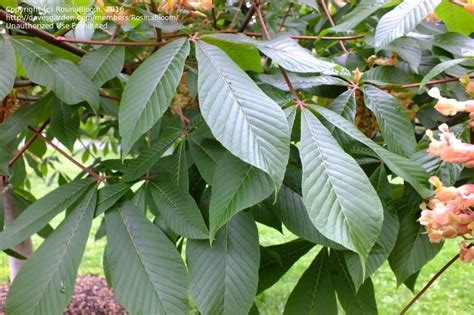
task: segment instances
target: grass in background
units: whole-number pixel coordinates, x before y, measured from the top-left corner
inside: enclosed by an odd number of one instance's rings
[[[474,284],[474,273],[472,264],[463,264],[458,261],[446,271],[419,301],[412,307],[411,314],[471,314],[474,307],[474,302],[471,295],[472,288]],[[300,277],[316,255],[319,248],[317,247],[300,259],[288,273],[284,275],[280,281],[257,297],[257,304],[261,314],[268,315],[282,314],[287,299]],[[403,307],[409,302],[413,295],[406,287],[402,286],[397,289],[395,277],[386,262],[376,273],[373,277],[379,314],[398,314]],[[95,234],[100,224],[102,217],[94,219],[91,233],[89,237],[85,253],[80,266],[79,274],[91,274],[103,276],[102,263],[102,256],[106,241],[105,239],[94,241]],[[448,242],[438,256],[426,265],[419,276],[416,287],[416,292],[450,259],[459,251],[455,242]],[[297,237],[288,232],[281,234],[273,229],[259,224],[260,241],[262,245],[267,246],[289,241]],[[32,186],[32,193],[39,198],[54,189],[54,185],[48,186],[43,180],[38,178],[29,170]],[[0,283],[6,283],[8,279],[8,260],[6,255],[0,255]],[[63,172],[72,176],[78,173],[77,167],[65,159],[60,158],[60,167]],[[32,240],[36,249],[41,243],[41,239],[35,235]],[[53,226],[57,226],[65,214],[61,214],[53,220]]]

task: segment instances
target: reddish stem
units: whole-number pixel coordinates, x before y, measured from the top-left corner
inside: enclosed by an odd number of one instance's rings
[[[15,155],[9,162],[9,167],[13,166],[16,161],[28,150],[38,137],[38,134],[35,133],[29,140]],[[38,130],[39,134],[40,133],[46,128],[50,121],[49,117],[40,127]]]
[[[105,178],[99,175],[79,162],[71,156],[66,152],[60,148],[47,138],[38,130],[35,129],[31,127],[27,127],[46,143],[49,145],[75,165],[88,174],[93,177],[99,182],[104,182]]]
[[[0,10],[0,20],[10,24],[13,24],[19,26],[25,32],[29,34],[37,37],[49,43],[53,44],[66,50],[76,55],[81,56],[85,55],[85,52],[81,49],[67,43],[61,42],[55,42],[55,36],[47,32],[35,27],[34,25],[28,23],[9,13],[4,10]]]
[[[156,41],[142,42],[128,42],[110,41],[88,40],[84,40],[73,38],[69,38],[58,36],[60,37],[55,37],[55,41],[58,42],[79,43],[83,44],[96,45],[121,46],[131,47],[132,46],[152,46],[157,47],[166,45],[169,42],[165,41],[157,42]]]
[[[415,302],[421,298],[421,297],[431,286],[452,264],[457,261],[461,254],[457,254],[442,267],[426,284],[416,295],[403,309],[400,313],[401,315],[405,314]],[[474,245],[472,242],[468,247],[470,248]]]
[[[295,101],[298,106],[299,106],[305,103],[300,100],[300,99],[294,87],[289,79],[287,74],[285,70],[280,66],[280,71]],[[258,5],[254,5],[256,8],[256,13],[263,31],[264,37],[267,40],[271,40],[271,36],[266,25],[263,15],[261,11],[261,7]]]
[[[335,23],[324,0],[320,0],[320,5],[322,8],[324,13],[328,19],[329,22],[332,27],[336,26],[335,25]],[[345,53],[349,53],[343,41],[339,41],[339,44],[341,48]]]
[[[339,36],[321,36],[299,35],[294,35],[288,36],[291,38],[297,40],[337,40],[341,41],[350,40],[354,40],[363,38],[366,36],[363,34],[357,34],[359,35]],[[215,33],[227,33],[234,34],[243,33],[244,35],[256,37],[263,37],[263,34],[256,32],[240,32],[237,30],[222,30]]]

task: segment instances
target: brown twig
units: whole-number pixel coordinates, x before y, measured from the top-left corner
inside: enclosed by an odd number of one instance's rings
[[[287,74],[285,70],[280,66],[280,71],[290,91],[298,106],[301,106],[303,103],[300,99],[294,87],[289,79]],[[257,16],[261,26],[264,36],[265,40],[271,40],[271,36],[266,25],[261,9],[259,5],[254,5],[256,9]]]
[[[461,254],[457,254],[442,267],[425,285],[416,295],[403,309],[400,313],[401,315],[405,314],[415,302],[421,298],[421,297],[431,286],[452,264],[457,261]],[[469,246],[469,247],[473,246],[472,242]]]
[[[25,32],[29,34],[37,37],[49,43],[53,44],[66,50],[74,54],[82,57],[86,53],[81,49],[79,48],[64,42],[55,42],[55,36],[47,32],[35,27],[34,25],[28,23],[9,13],[4,10],[0,10],[0,20],[10,24],[13,24],[18,26]]]
[[[357,34],[359,35],[339,36],[320,36],[298,35],[290,35],[289,37],[296,40],[333,40],[342,41],[355,40],[360,39],[365,37],[365,35],[363,34]],[[216,32],[219,33],[227,33],[234,34],[243,33],[244,35],[256,37],[263,37],[264,35],[260,33],[254,32],[240,32],[237,30],[224,30]]]
[[[96,173],[79,162],[66,152],[60,148],[47,138],[40,132],[32,127],[27,128],[33,132],[46,143],[56,150],[57,152],[61,154],[67,159],[82,170],[83,171],[93,177],[99,182],[104,182],[105,178]]]
[[[251,20],[255,13],[256,8],[255,4],[253,5],[252,5],[246,15],[242,24],[238,30],[239,34],[241,32],[244,32]]]
[[[28,150],[38,137],[39,136],[35,133],[23,147],[15,154],[9,162],[9,167],[13,166],[18,159]],[[40,127],[38,130],[40,133],[46,128],[50,121],[49,117]]]
[[[335,23],[324,0],[320,0],[319,3],[322,9],[330,24],[333,28],[335,25]],[[339,41],[339,44],[342,50],[346,53],[348,53],[348,51],[343,41]]]
[[[121,101],[121,98],[116,96],[105,94],[107,93],[101,92],[98,94],[102,97],[113,100],[117,101]]]
[[[341,36],[311,36],[301,35],[291,36],[291,38],[299,40],[334,40],[343,41],[360,39],[365,37],[365,35],[361,34],[357,35]]]
[[[16,98],[19,100],[30,102],[38,101],[40,98],[41,97],[35,96],[31,96],[20,93],[17,93]]]
[[[237,22],[238,17],[241,12],[241,9],[244,2],[244,0],[240,0],[239,4],[238,5],[238,10],[234,15],[228,28],[230,30],[232,30],[235,26]]]
[[[438,84],[442,84],[446,83],[459,81],[459,77],[450,77],[450,78],[434,80],[429,81],[424,84],[427,86],[429,86]],[[419,83],[413,83],[401,85],[397,85],[381,87],[381,89],[388,90],[394,89],[409,88],[413,88],[421,86],[421,82],[417,82]],[[474,78],[474,75],[470,75],[469,78]]]
[[[14,83],[14,87],[25,87],[34,85],[34,83],[30,80],[16,80]]]
[[[152,46],[157,47],[166,45],[169,42],[165,41],[157,42],[156,41],[142,42],[129,42],[111,41],[89,40],[84,40],[73,38],[59,37],[55,37],[55,41],[58,42],[77,43],[93,45],[97,45],[120,46],[124,46],[128,47],[135,46]]]
[[[290,3],[282,19],[281,23],[279,27],[279,29],[280,33],[283,29],[285,25],[285,23],[292,9],[294,4],[292,3]]]

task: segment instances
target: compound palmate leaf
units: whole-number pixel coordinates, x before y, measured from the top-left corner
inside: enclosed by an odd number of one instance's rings
[[[36,83],[46,86],[54,91],[57,97],[67,104],[76,104],[86,100],[93,108],[97,109],[100,101],[97,87],[81,72],[75,64],[68,60],[57,57],[54,53],[30,40],[23,38],[18,38],[12,37],[11,39],[29,79]]]
[[[83,255],[91,226],[96,203],[96,189],[91,189],[53,233],[46,240],[22,268],[13,282],[8,295],[6,306],[6,312],[13,315],[34,314],[40,314],[49,315],[62,314],[73,294],[78,268]]]
[[[188,279],[184,263],[174,245],[160,229],[146,219],[143,210],[139,210],[132,203],[128,202],[121,206],[117,206],[106,213],[106,226],[108,242],[104,269],[106,269],[112,283],[115,295],[119,302],[132,314],[186,314],[188,307]]]
[[[383,208],[380,200],[366,175],[353,158],[343,151],[331,134],[310,110],[304,110],[301,115],[301,131],[300,154],[303,170],[302,180],[303,196],[311,221],[324,236],[365,257],[373,246],[381,230],[383,218]]]
[[[187,58],[190,49],[188,40],[183,38],[174,41],[160,49],[144,62],[133,74],[125,87],[119,113],[119,128],[122,139],[122,150],[126,155],[130,150],[134,143],[158,121],[167,109],[170,103],[181,78],[183,71],[185,59]]]
[[[202,114],[216,139],[233,154],[248,163],[268,173],[278,185],[282,182],[289,155],[289,129],[285,115],[282,110],[274,101],[261,91],[248,75],[239,68],[221,49],[203,42],[196,42],[196,55],[198,62],[199,76],[198,80],[199,102]]]
[[[200,312],[205,315],[212,314],[212,315],[225,314],[234,315],[247,314],[252,306],[257,290],[260,255],[257,227],[251,215],[245,212],[241,212],[233,217],[226,226],[221,229],[216,236],[216,240],[210,248],[209,241],[189,241],[187,245],[187,253],[188,264],[191,280],[191,293],[194,300],[197,304]]]

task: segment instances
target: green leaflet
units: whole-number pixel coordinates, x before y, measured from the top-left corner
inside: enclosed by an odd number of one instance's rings
[[[371,279],[369,277],[357,291],[352,283],[342,252],[333,250],[331,250],[330,253],[330,262],[329,262],[334,286],[336,290],[339,302],[347,315],[364,315],[377,314],[377,308],[374,289]]]
[[[119,129],[122,140],[122,150],[125,155],[129,153],[134,143],[145,133],[154,126],[168,108],[181,78],[183,71],[185,61],[189,53],[190,47],[187,39],[182,38],[174,41],[160,49],[145,61],[133,74],[130,78],[124,90],[119,112]]]
[[[474,56],[474,39],[457,33],[450,32],[444,33],[436,36],[432,45],[440,47],[445,50],[451,53],[456,57],[460,56],[463,57]]]
[[[16,67],[15,52],[11,43],[7,38],[0,37],[0,69],[2,69],[0,73],[0,100],[3,100],[10,92],[13,88],[14,83],[16,76]]]
[[[89,52],[83,57],[78,65],[79,69],[98,87],[102,87],[106,82],[115,77],[120,73],[123,67],[125,59],[125,48],[118,46],[103,46],[96,50]]]
[[[86,100],[96,111],[100,103],[98,89],[78,68],[75,64],[68,60],[60,58],[47,49],[25,38],[19,38],[11,37],[12,42],[15,47],[28,76],[30,80],[41,85],[44,85],[54,91],[57,97],[67,104],[72,105]]]
[[[189,144],[190,150],[193,160],[199,171],[199,172],[206,182],[211,185],[218,162],[225,150],[219,143],[213,139],[203,137],[192,134],[189,139]]]
[[[384,7],[387,7],[398,4],[401,1],[397,0],[361,0],[350,13],[346,14],[337,24],[336,26],[332,27],[332,30],[339,32],[349,31],[365,20],[371,15],[375,12]]]
[[[17,111],[0,124],[0,142],[7,143],[14,139],[27,128],[27,126],[34,122],[34,119],[45,114],[49,114],[51,110],[52,105],[57,99],[54,94],[55,93],[50,92],[36,102],[31,105],[33,106],[23,106]]]
[[[258,49],[251,43],[247,43],[231,41],[210,36],[207,36],[202,39],[207,43],[216,46],[223,50],[242,70],[247,71],[251,71],[259,73],[262,72],[261,60]]]
[[[68,184],[60,186],[55,190],[44,197],[38,200],[25,209],[17,219],[0,234],[0,249],[7,249],[21,242],[47,225],[47,223],[59,213],[72,205],[83,196],[85,192],[89,189],[93,182],[91,179],[85,179],[72,182]]]
[[[347,86],[348,82],[337,77],[320,75],[322,76],[301,76],[294,73],[289,73],[288,77],[292,84],[295,89],[308,89],[322,85],[326,85]],[[258,77],[262,82],[270,85],[280,90],[289,91],[289,88],[284,79],[280,73],[270,75],[268,74],[260,74]]]
[[[280,65],[280,66],[289,71],[304,73],[344,74],[350,75],[349,71],[341,66],[334,63],[317,58],[314,56],[307,50],[299,45],[298,42],[286,36],[281,36],[272,40],[259,42],[257,45],[261,52]]]
[[[106,213],[106,226],[108,242],[104,262],[104,268],[112,285],[117,300],[132,314],[185,314],[188,310],[188,280],[185,265],[174,245],[160,229],[146,219],[143,209],[139,209],[129,202],[121,206],[117,206]]]
[[[72,153],[74,150],[74,144],[78,137],[80,132],[80,121],[79,114],[76,108],[66,104],[59,100],[56,97],[54,102],[53,100],[53,105],[51,117],[51,122],[48,131],[50,131],[52,135],[68,148]]]
[[[309,110],[304,110],[301,114],[301,132],[300,153],[303,169],[302,181],[303,197],[310,219],[317,229],[327,238],[366,257],[378,236],[381,230],[383,218],[383,210],[380,200],[365,174],[352,157],[343,151],[327,129],[323,125]]]
[[[123,196],[130,190],[132,184],[128,183],[123,183],[119,182],[111,185],[107,185],[98,191],[98,195],[97,208],[95,214],[95,218],[101,214],[109,209],[117,203],[121,198]]]
[[[211,248],[208,241],[189,240],[187,246],[186,253],[191,281],[191,294],[201,313],[206,315],[211,314],[216,315],[220,314],[233,315],[247,314],[252,307],[257,290],[260,255],[257,227],[250,214],[242,212],[233,217],[226,226],[221,229],[216,236],[216,240]]]
[[[249,164],[261,169],[272,176],[275,186],[279,186],[282,182],[289,154],[289,129],[284,113],[278,105],[260,90],[247,74],[240,69],[223,51],[216,47],[202,42],[196,42],[196,55],[198,62],[199,76],[198,80],[199,98],[201,113],[216,139],[233,154]]]
[[[196,203],[189,193],[181,187],[174,185],[174,183],[167,181],[151,181],[149,187],[149,191],[159,212],[173,231],[190,239],[208,239],[208,230],[201,213]]]
[[[243,162],[229,153],[225,153],[218,163],[214,175],[209,211],[210,238],[212,239],[217,231],[224,225],[238,212],[254,205],[267,198],[272,192],[274,188],[270,177],[262,171],[250,165]]]
[[[337,306],[336,296],[330,269],[330,262],[328,248],[322,248],[310,266],[301,277],[289,297],[285,306],[284,314],[290,315],[295,314],[309,314],[313,315],[320,314],[337,314]]]
[[[161,157],[172,145],[175,141],[179,139],[182,134],[181,130],[176,132],[172,133],[154,144],[148,148],[144,149],[138,157],[130,161],[124,171],[123,175],[122,180],[128,182],[133,181],[138,179],[142,176],[151,168],[155,165]]]
[[[421,89],[425,86],[427,82],[439,75],[446,70],[463,62],[469,59],[465,58],[461,58],[459,59],[454,59],[443,62],[438,64],[429,71],[423,78],[420,84],[420,89]]]
[[[283,275],[302,257],[316,245],[314,243],[301,239],[297,239],[286,243],[264,247],[261,247],[261,258],[259,272],[259,280],[257,294],[259,294],[273,285],[280,280]]]
[[[376,117],[382,132],[385,141],[390,151],[403,156],[410,156],[414,153],[416,142],[413,126],[409,120],[405,110],[401,106],[399,101],[391,95],[375,87],[369,86],[362,86],[362,90],[364,94],[364,100],[367,107],[373,112]]]
[[[463,7],[451,2],[447,0],[444,0],[436,7],[435,12],[438,18],[443,21],[450,32],[456,32],[468,36],[474,31],[473,15]]]
[[[63,313],[73,293],[78,268],[84,252],[92,222],[96,201],[96,192],[94,188],[90,190],[58,227],[44,242],[23,267],[13,282],[9,292],[5,308],[8,314],[17,315],[30,314],[59,315]]]
[[[424,227],[417,221],[419,217],[418,207],[422,200],[415,198],[405,198],[405,200],[410,200],[411,204],[404,204],[400,213],[403,213],[400,219],[400,228],[396,242],[392,252],[388,260],[391,268],[395,274],[397,279],[397,284],[400,285],[406,281],[411,276],[417,272],[441,250],[443,244],[432,244],[429,240]]]
[[[359,257],[353,252],[345,251],[344,256],[348,270],[355,288],[357,291],[367,278],[368,278],[386,261],[392,250],[395,244],[399,229],[399,221],[396,213],[396,209],[392,203],[392,194],[390,186],[384,166],[380,165],[374,172],[369,179],[381,198],[384,208],[384,219],[381,232],[377,240],[375,245],[371,250],[365,263],[365,267],[361,265]]]
[[[279,216],[284,224],[291,232],[300,237],[316,244],[319,244],[328,247],[339,249],[344,249],[344,247],[328,239],[319,232],[311,221],[301,196],[283,184],[277,195],[277,199],[275,203],[273,196],[265,201],[266,206]]]
[[[363,134],[350,122],[340,116],[329,110],[320,106],[312,106],[312,108],[318,112],[333,125],[344,132],[349,136],[368,147],[378,155],[386,164],[389,169],[412,185],[421,196],[428,197],[432,195],[432,191],[428,187],[428,175],[424,169],[413,161],[386,150],[368,138]]]
[[[375,33],[375,45],[377,49],[382,48],[396,39],[410,32],[441,2],[441,0],[414,0],[412,1],[404,1],[386,14],[380,19],[377,25]]]

